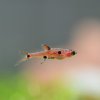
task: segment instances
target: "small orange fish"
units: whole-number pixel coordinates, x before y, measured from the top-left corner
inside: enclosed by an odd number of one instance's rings
[[[46,59],[56,59],[61,60],[66,58],[71,57],[77,54],[76,51],[68,49],[56,48],[50,48],[47,44],[43,44],[45,45],[42,45],[42,49],[43,47],[44,51],[42,51],[34,53],[30,53],[23,51],[21,52],[26,55],[25,58],[21,59],[20,63],[21,62],[22,62],[30,59],[35,57],[38,58],[43,58],[45,62]]]

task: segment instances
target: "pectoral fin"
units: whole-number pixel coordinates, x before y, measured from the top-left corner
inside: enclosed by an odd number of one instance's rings
[[[45,51],[52,49],[46,44],[43,44],[42,47]]]
[[[46,61],[47,57],[48,56],[43,56],[43,62],[40,63],[42,64]]]

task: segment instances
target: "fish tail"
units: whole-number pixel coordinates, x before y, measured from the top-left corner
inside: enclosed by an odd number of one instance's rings
[[[19,51],[25,55],[22,59],[19,60],[15,66],[17,66],[21,63],[25,62],[26,61],[30,59],[28,57],[29,53],[25,51]]]
[[[20,52],[26,55],[30,54],[26,51],[21,50]]]
[[[19,51],[25,55],[26,56],[19,61],[22,62],[23,62],[29,59],[31,56],[27,51]]]

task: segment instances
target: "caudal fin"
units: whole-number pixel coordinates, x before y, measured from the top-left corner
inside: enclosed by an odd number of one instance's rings
[[[27,61],[29,59],[28,55],[29,57],[29,53],[25,51],[19,51],[25,55],[21,60],[19,60],[15,66],[17,66],[21,63]]]
[[[28,55],[28,52],[26,51],[21,50],[20,52],[26,55]]]

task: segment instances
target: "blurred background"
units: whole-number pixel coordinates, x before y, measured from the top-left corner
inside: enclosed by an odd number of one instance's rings
[[[0,0],[0,100],[100,100],[100,10],[100,0]],[[30,52],[36,52],[41,50],[41,44],[47,44],[55,48],[59,48],[72,49],[77,51],[77,53],[74,57],[63,60],[49,60],[41,65],[41,59],[33,59],[17,66],[14,65],[24,56],[18,51],[23,50]]]

